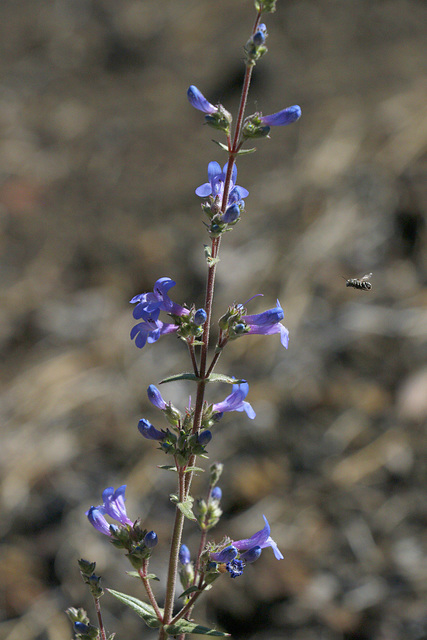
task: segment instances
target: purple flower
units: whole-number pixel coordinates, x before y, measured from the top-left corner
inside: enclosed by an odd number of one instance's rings
[[[179,555],[179,559],[180,563],[184,566],[189,564],[191,560],[191,557],[190,552],[188,548],[185,544],[182,544],[180,548]]]
[[[256,33],[252,36],[253,41],[256,46],[261,46],[265,41],[268,34],[267,33],[267,28],[265,24],[261,23],[258,27],[258,29]]]
[[[163,399],[159,390],[152,384],[148,386],[147,392],[148,398],[153,405],[163,411],[167,407],[166,403]]]
[[[233,546],[240,552],[246,552],[257,546],[263,549],[269,546],[272,547],[275,556],[277,560],[283,559],[283,556],[274,540],[270,537],[270,526],[266,517],[263,516],[265,523],[264,528],[257,532],[248,539],[244,539],[233,542]]]
[[[189,310],[173,302],[169,297],[167,293],[176,283],[168,277],[162,277],[155,282],[153,292],[139,294],[131,299],[130,304],[137,304],[133,311],[133,315],[135,319],[152,320],[156,321],[161,310],[167,313],[180,316],[189,314]]]
[[[217,112],[218,108],[211,104],[195,86],[191,85],[187,92],[187,96],[190,103],[193,107],[207,114],[213,114]]]
[[[238,549],[234,546],[230,545],[225,548],[219,552],[211,553],[210,558],[215,561],[221,563],[227,563],[233,560],[238,554]]]
[[[103,491],[102,495],[103,501],[103,506],[105,510],[105,513],[125,526],[127,524],[132,525],[133,523],[127,516],[125,505],[125,495],[126,485],[122,485],[115,491],[113,487],[109,487]]]
[[[90,522],[97,530],[105,535],[111,536],[111,527],[114,525],[109,525],[104,515],[107,515],[124,525],[133,525],[132,521],[127,516],[125,505],[125,493],[126,485],[123,485],[115,491],[113,487],[109,487],[105,489],[102,495],[103,500],[103,504],[96,507],[92,506],[86,513]]]
[[[289,332],[287,328],[279,322],[284,318],[283,310],[280,305],[279,301],[277,299],[277,306],[262,313],[258,314],[242,316],[241,320],[247,325],[249,326],[249,333],[253,334],[270,335],[280,333],[281,342],[284,347],[288,349],[289,337]]]
[[[254,562],[260,557],[262,550],[260,546],[255,546],[240,555],[241,560],[246,564],[252,563]]]
[[[290,124],[298,120],[301,116],[301,108],[297,105],[295,105],[284,109],[276,113],[266,116],[261,116],[260,119],[262,124],[268,126],[282,126]]]
[[[100,506],[97,507],[91,506],[89,510],[86,513],[90,523],[101,533],[111,537],[110,526],[104,516],[105,510]]]
[[[235,578],[240,576],[243,572],[245,566],[244,562],[236,558],[226,564],[226,569],[230,574],[231,578]]]
[[[234,384],[232,393],[221,402],[213,405],[213,412],[222,414],[223,412],[234,411],[245,411],[250,419],[254,419],[256,416],[255,412],[250,404],[244,400],[248,394],[249,386],[247,382],[244,382],[240,384]]]
[[[138,424],[138,429],[144,438],[151,440],[161,441],[166,438],[166,434],[158,430],[146,419],[141,419]]]
[[[228,163],[225,164],[222,171],[220,165],[216,162],[210,162],[208,166],[208,176],[209,182],[203,184],[196,189],[195,193],[200,197],[205,198],[211,195],[214,197],[218,196],[221,200],[223,195]],[[230,185],[230,189],[227,206],[240,202],[250,194],[245,188],[239,186],[235,186],[237,175],[237,168],[234,163]]]
[[[130,335],[131,339],[135,339],[135,343],[138,348],[143,348],[147,342],[149,343],[155,343],[161,336],[176,332],[180,326],[169,323],[164,323],[157,319],[148,319],[139,323],[132,328]]]

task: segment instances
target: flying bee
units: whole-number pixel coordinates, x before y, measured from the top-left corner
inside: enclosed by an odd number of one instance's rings
[[[369,281],[373,274],[369,273],[360,278],[346,279],[346,286],[362,290],[367,291],[372,289],[372,285]]]

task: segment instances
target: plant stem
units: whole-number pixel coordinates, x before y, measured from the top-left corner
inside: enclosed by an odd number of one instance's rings
[[[143,566],[138,572],[140,576],[145,588],[149,599],[152,606],[155,611],[159,621],[163,621],[163,617],[160,610],[155,597],[152,591],[149,579],[147,577],[148,560],[143,560]]]
[[[102,618],[100,605],[99,598],[94,597],[94,602],[97,615],[98,619],[100,633],[101,635],[101,640],[106,640],[106,634]]]
[[[197,392],[192,432],[197,433],[201,426],[206,383],[207,361],[211,323],[217,261],[208,268],[205,303],[205,309],[207,317],[204,327],[198,374]],[[163,620],[165,624],[170,624],[172,618],[179,552],[185,515],[176,507],[175,518],[172,536]],[[247,64],[232,146],[230,136],[226,136],[229,149],[228,163],[221,206],[221,210],[224,214],[227,207],[233,167],[237,153],[241,145],[239,141],[253,67]],[[183,477],[180,469],[179,488],[179,501],[185,500],[189,493],[193,475],[191,471]],[[221,243],[221,237],[212,238],[211,257],[217,259]],[[261,18],[261,12],[258,12],[252,33],[255,33]],[[210,374],[220,355],[216,353],[208,370]],[[159,633],[159,640],[165,640],[167,635],[162,627]],[[194,466],[197,456],[191,455],[188,466]],[[195,373],[197,369],[191,348],[190,347],[190,353]],[[195,597],[190,599],[191,605],[183,609],[190,610],[196,599]],[[202,538],[204,548],[206,533]],[[179,637],[184,640],[185,633]],[[198,561],[201,553],[199,549]],[[181,611],[178,615],[184,615]]]
[[[173,624],[186,615],[193,607],[195,603],[198,598],[203,592],[207,585],[205,585],[199,588],[201,589],[192,595],[187,603],[172,620],[170,624]]]
[[[165,624],[169,624],[172,618],[174,601],[179,551],[181,543],[182,533],[184,521],[184,514],[176,506],[174,525],[172,536],[167,579],[165,602],[163,621]],[[182,502],[185,498],[183,471],[179,468],[179,501]],[[161,629],[159,635],[159,640],[164,637],[165,630]]]
[[[198,378],[199,374],[199,373],[195,355],[194,346],[192,343],[189,343],[188,346],[190,356],[192,363],[194,373]]]

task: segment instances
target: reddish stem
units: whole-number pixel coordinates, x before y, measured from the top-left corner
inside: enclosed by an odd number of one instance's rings
[[[163,617],[154,595],[151,588],[150,581],[147,577],[148,560],[143,560],[143,566],[138,571],[139,574],[143,583],[149,599],[152,606],[156,613],[157,617],[159,621],[163,622]]]
[[[106,634],[102,618],[100,605],[99,598],[94,597],[94,599],[95,607],[98,619],[100,634],[101,632],[101,640],[106,640]]]

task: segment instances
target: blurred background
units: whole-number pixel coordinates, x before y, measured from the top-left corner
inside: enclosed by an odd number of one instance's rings
[[[216,428],[209,453],[226,465],[221,481],[224,515],[213,536],[248,537],[261,528],[263,512],[286,559],[276,562],[270,549],[236,581],[223,576],[199,607],[197,618],[247,640],[421,640],[427,638],[426,471],[427,438],[426,183],[427,116],[425,70],[426,4],[421,0],[279,0],[276,14],[266,16],[269,52],[256,67],[247,111],[268,114],[298,103],[304,114],[297,124],[272,131],[271,140],[256,140],[257,153],[240,159],[238,183],[250,190],[244,219],[223,241],[214,312],[218,318],[230,303],[264,293],[250,303],[249,314],[282,304],[290,334],[289,351],[282,349],[278,336],[245,338],[230,344],[216,370],[248,379],[255,421],[242,414],[227,414]],[[72,605],[94,610],[78,572],[77,558],[95,560],[104,585],[142,597],[140,585],[124,573],[131,567],[88,523],[84,511],[100,502],[103,488],[126,484],[130,518],[141,517],[160,537],[150,568],[163,579],[171,525],[174,478],[155,466],[169,462],[135,427],[142,416],[164,428],[165,424],[146,399],[146,387],[169,374],[189,369],[184,344],[170,336],[139,351],[128,337],[133,323],[129,298],[152,288],[158,277],[169,276],[178,283],[170,295],[176,302],[203,304],[205,268],[202,244],[207,241],[195,188],[205,181],[208,161],[225,162],[225,154],[210,140],[221,138],[186,101],[187,86],[195,83],[212,103],[220,101],[235,114],[243,74],[242,51],[255,19],[251,0],[2,0],[0,7],[0,87],[1,451],[0,638],[6,640],[70,640],[73,632],[63,610]],[[137,616],[107,595],[102,600],[107,628],[119,638],[156,637]],[[186,382],[163,387],[164,396],[183,408],[194,389]],[[347,289],[343,279],[361,276],[372,271],[372,292]],[[184,539],[194,554],[199,542],[196,530],[187,522]],[[219,401],[229,393],[229,387],[211,385],[209,401]],[[198,477],[194,493],[204,495],[207,479]]]

